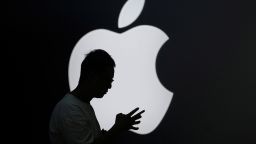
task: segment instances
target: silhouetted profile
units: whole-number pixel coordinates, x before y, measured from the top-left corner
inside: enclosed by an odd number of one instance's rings
[[[107,92],[111,87],[112,80],[113,82],[115,62],[108,53],[102,50],[94,50],[87,55],[81,65],[81,73],[78,86],[72,91],[64,96],[56,105],[52,113],[50,121],[49,130],[50,141],[54,144],[102,144],[111,143],[121,132],[126,131],[130,129],[137,130],[138,127],[133,126],[140,123],[141,114],[145,111],[144,110],[139,112],[135,114],[140,108],[136,108],[129,113],[125,114],[120,113],[116,115],[115,123],[111,129],[107,131],[101,130],[93,109],[89,102],[94,98],[102,98]]]

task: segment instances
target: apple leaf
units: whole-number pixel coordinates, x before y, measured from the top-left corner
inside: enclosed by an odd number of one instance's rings
[[[119,15],[118,24],[118,28],[123,28],[131,24],[132,23],[138,18],[142,11],[145,3],[145,0],[128,0],[123,7]]]

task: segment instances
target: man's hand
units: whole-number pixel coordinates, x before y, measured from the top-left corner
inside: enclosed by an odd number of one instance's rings
[[[120,113],[116,115],[116,118],[115,123],[112,128],[108,131],[102,130],[102,135],[96,139],[95,140],[94,144],[100,144],[111,143],[120,133],[121,132],[127,131],[131,129],[133,130],[137,130],[140,128],[133,126],[140,123],[139,119],[141,118],[141,114],[145,112],[145,110],[143,110],[135,114],[139,109],[140,108],[135,108],[135,109],[128,113],[129,114],[124,114]]]
[[[140,128],[133,126],[138,124],[140,123],[139,119],[141,118],[141,114],[145,112],[145,110],[140,111],[139,113],[135,114],[139,109],[140,108],[135,108],[135,109],[128,113],[129,114],[124,114],[120,113],[116,115],[116,118],[115,123],[113,127],[115,130],[120,132],[122,131],[126,131],[131,129],[133,130],[137,130]]]

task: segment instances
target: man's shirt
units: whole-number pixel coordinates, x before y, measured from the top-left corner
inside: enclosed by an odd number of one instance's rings
[[[100,135],[100,126],[97,120],[93,109],[91,105],[88,103],[83,102],[73,95],[69,93],[68,93],[57,103],[52,113],[49,126],[49,134],[52,144],[89,144],[93,143],[94,139]]]

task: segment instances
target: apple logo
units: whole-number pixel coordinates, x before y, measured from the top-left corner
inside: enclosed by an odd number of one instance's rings
[[[80,74],[80,66],[86,54],[92,50],[97,49],[102,49],[109,53],[112,56],[116,63],[114,82],[112,83],[112,87],[104,97],[96,100],[94,98],[91,103],[95,110],[96,115],[100,124],[101,128],[108,129],[114,124],[116,114],[121,112],[123,113],[127,113],[136,107],[146,110],[139,125],[139,130],[132,132],[139,134],[147,134],[152,132],[160,123],[167,111],[172,99],[173,93],[165,88],[159,81],[156,71],[156,60],[158,52],[163,45],[169,38],[161,29],[148,25],[141,25],[133,28],[122,33],[113,32],[105,29],[97,29],[88,33],[81,38],[75,46],[71,54],[69,64],[68,74],[70,90],[72,90],[77,86]],[[120,13],[117,27],[122,28],[127,26],[134,22],[139,16],[143,9],[146,0],[128,0],[123,7]]]

